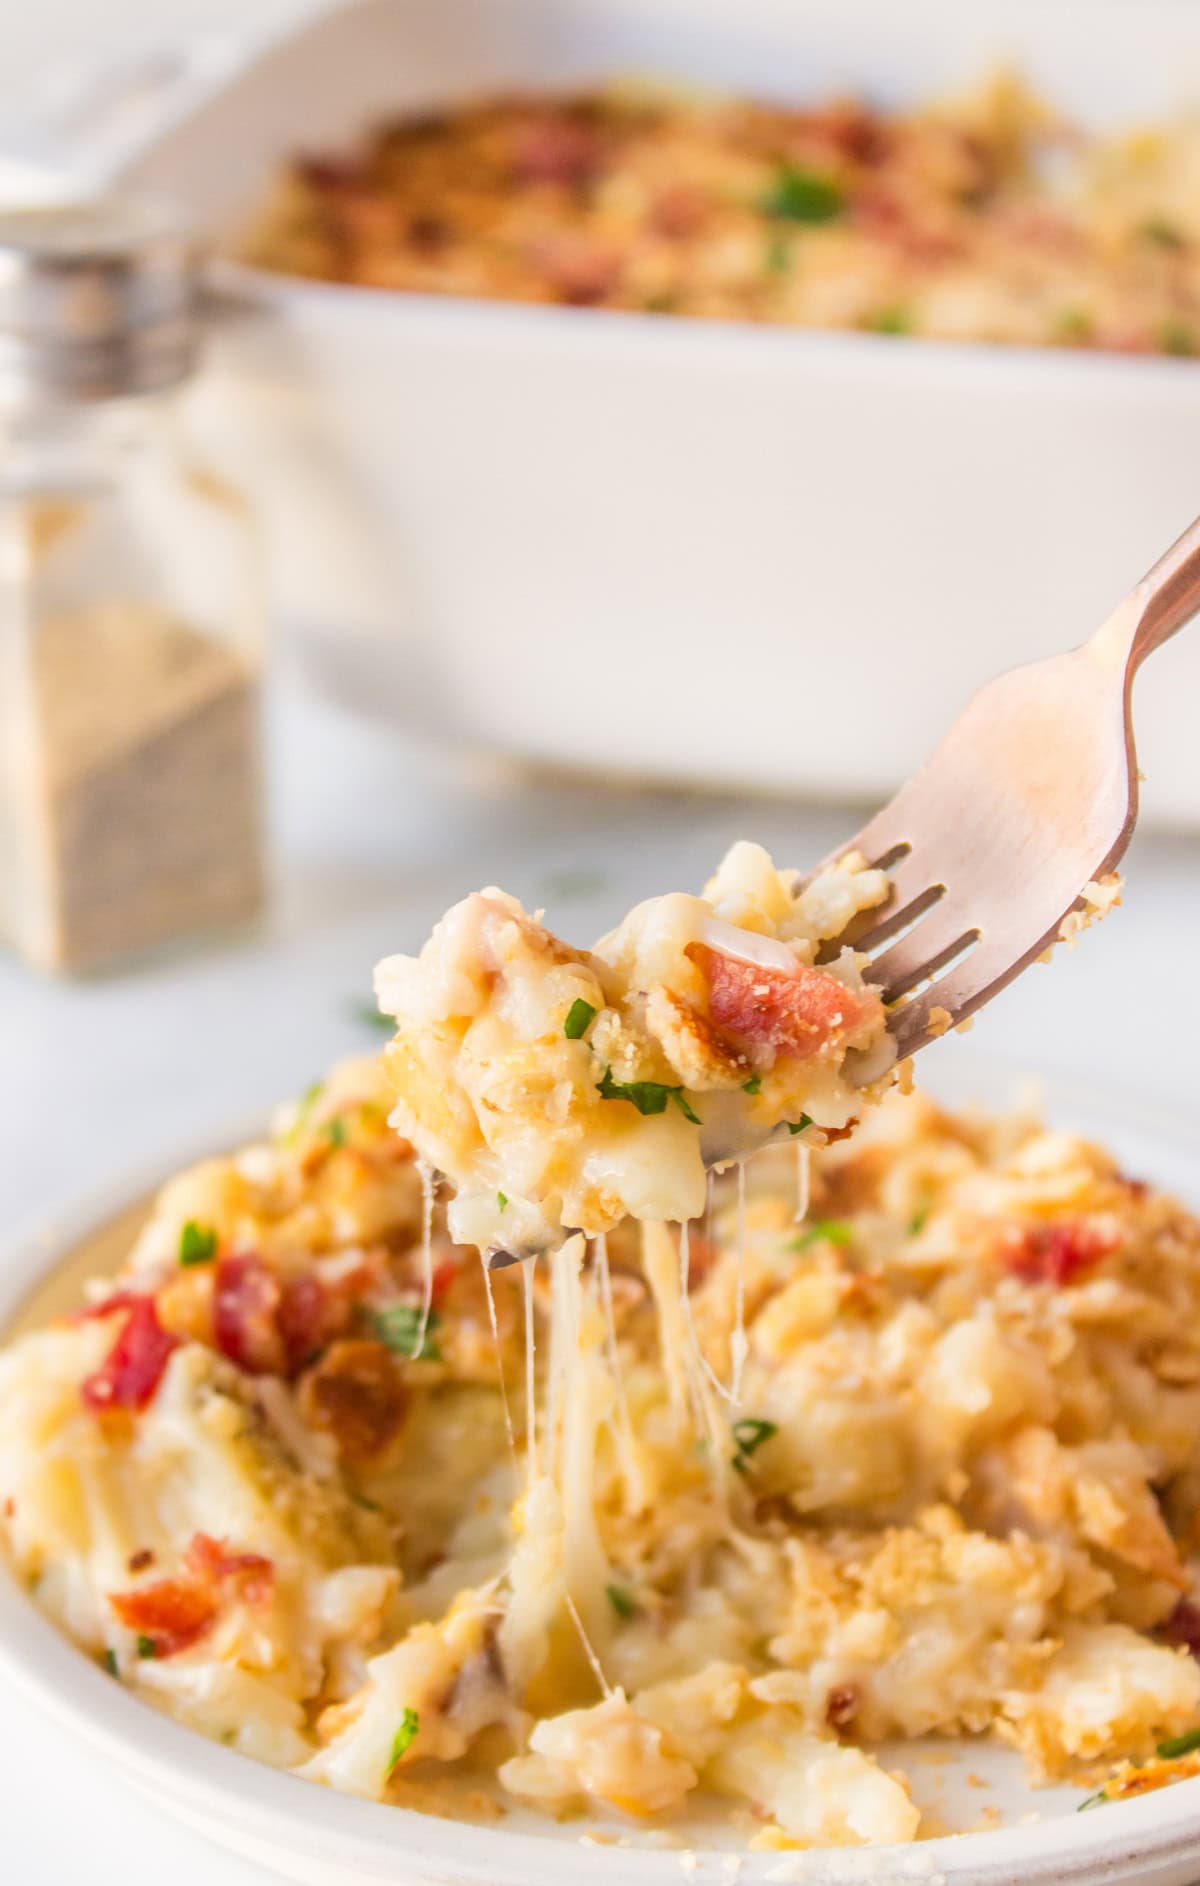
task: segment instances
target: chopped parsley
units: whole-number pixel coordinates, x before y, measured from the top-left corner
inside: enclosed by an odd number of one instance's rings
[[[509,1202],[508,1196],[502,1191],[498,1191],[496,1196],[498,1208],[502,1214],[507,1207]]]
[[[1166,1760],[1173,1760],[1194,1752],[1200,1748],[1200,1727],[1198,1727],[1157,1744],[1156,1753],[1159,1758]]]
[[[357,1491],[351,1491],[349,1496],[353,1503],[365,1510],[377,1514],[382,1512],[383,1508],[375,1501]]]
[[[104,1668],[110,1676],[119,1680],[119,1668],[115,1651],[110,1647],[105,1650],[103,1657]]]
[[[136,1654],[140,1660],[154,1660],[158,1654],[158,1647],[155,1639],[151,1635],[139,1634],[136,1639]]]
[[[297,1104],[295,1115],[290,1128],[284,1137],[288,1143],[294,1142],[306,1127],[310,1115],[324,1088],[324,1081],[318,1080],[311,1084],[305,1091]]]
[[[582,998],[575,998],[567,1014],[563,1029],[564,1036],[570,1040],[578,1040],[584,1035],[598,1011],[596,1007]]]
[[[380,1033],[391,1035],[397,1026],[394,1017],[382,1013],[372,1002],[353,1003],[351,1011],[355,1019],[364,1027]]]
[[[777,1424],[768,1420],[747,1417],[734,1423],[731,1430],[737,1451],[732,1458],[731,1464],[740,1474],[745,1474],[749,1458],[768,1440],[778,1432]]]
[[[790,1135],[794,1136],[798,1135],[813,1125],[813,1119],[806,1113],[802,1113],[798,1121],[786,1123]]]
[[[606,1596],[615,1613],[624,1620],[632,1619],[636,1615],[637,1607],[630,1593],[617,1584],[610,1583],[605,1586]]]
[[[628,1101],[644,1116],[658,1115],[666,1111],[668,1100],[673,1100],[685,1117],[693,1124],[699,1125],[703,1123],[688,1101],[681,1087],[650,1081],[619,1082],[614,1080],[610,1068],[606,1068],[598,1084],[598,1091],[602,1098]]]
[[[567,867],[552,870],[543,878],[540,889],[545,896],[565,901],[593,896],[605,888],[607,878],[603,872],[586,868]]]
[[[823,224],[835,220],[844,209],[844,194],[838,183],[830,176],[785,161],[778,166],[773,182],[761,199],[759,207],[764,214],[778,220],[814,225]]]
[[[764,259],[766,272],[773,275],[785,275],[790,272],[792,261],[792,246],[784,234],[774,234],[768,242]]]
[[[1090,340],[1094,331],[1093,317],[1085,308],[1070,306],[1061,310],[1054,322],[1054,338],[1065,344],[1079,344]]]
[[[1167,217],[1159,215],[1149,218],[1140,225],[1137,234],[1143,239],[1163,249],[1175,251],[1182,249],[1185,244],[1185,238],[1179,226]]]
[[[918,1235],[927,1222],[930,1215],[929,1207],[924,1207],[915,1212],[907,1225],[907,1234],[911,1237]]]
[[[750,1095],[756,1095],[761,1092],[762,1084],[761,1075],[756,1074],[742,1084],[742,1091]]]
[[[370,1322],[377,1339],[393,1352],[411,1360],[417,1359],[439,1361],[443,1357],[433,1335],[440,1322],[438,1312],[430,1310],[422,1339],[422,1312],[419,1306],[409,1303],[399,1303],[371,1313]]]
[[[340,1116],[336,1116],[325,1126],[325,1134],[331,1146],[335,1148],[345,1147],[347,1138],[345,1120]]]
[[[897,336],[911,334],[913,327],[912,311],[902,304],[896,303],[879,309],[867,318],[865,324],[867,329],[878,334]]]
[[[1169,318],[1162,323],[1159,332],[1160,345],[1167,354],[1180,357],[1187,357],[1196,353],[1196,337],[1192,327],[1177,318]]]
[[[400,1724],[393,1737],[385,1775],[390,1778],[400,1760],[412,1744],[417,1735],[419,1727],[419,1718],[416,1710],[405,1707]]]
[[[1076,1811],[1082,1812],[1108,1803],[1111,1797],[1102,1789],[1080,1803]]]
[[[846,1246],[853,1242],[853,1228],[846,1220],[815,1220],[807,1226],[802,1233],[786,1247],[791,1252],[803,1251],[818,1242],[825,1242],[838,1246]]]
[[[211,1226],[203,1225],[189,1218],[182,1227],[179,1248],[179,1264],[185,1268],[210,1263],[215,1256],[218,1245],[217,1234]]]

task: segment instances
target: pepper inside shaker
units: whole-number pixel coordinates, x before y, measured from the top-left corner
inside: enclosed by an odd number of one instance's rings
[[[193,448],[178,406],[198,355],[197,258],[192,245],[162,210],[110,198],[69,206],[0,214],[0,933],[42,968],[80,972],[178,937],[244,919],[260,906],[264,885],[259,712],[264,620],[253,517],[239,493]]]

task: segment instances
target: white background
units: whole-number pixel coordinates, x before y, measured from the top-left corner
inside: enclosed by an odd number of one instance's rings
[[[372,1045],[351,1011],[368,997],[371,962],[384,951],[415,946],[446,903],[477,884],[498,879],[581,942],[601,931],[636,895],[698,885],[732,837],[761,836],[783,862],[805,864],[855,827],[858,813],[600,788],[523,776],[512,768],[420,752],[315,700],[283,661],[272,707],[272,775],[278,885],[272,915],[257,933],[109,980],[60,987],[39,982],[14,963],[0,959],[0,1234],[29,1217],[50,1224],[56,1210],[161,1150],[200,1145],[310,1080],[332,1056]],[[1050,970],[1035,969],[980,1022],[972,1041],[1018,1068],[1066,1071],[1116,1094],[1176,1105],[1199,1146],[1194,1070],[1200,1047],[1200,1012],[1188,982],[1198,964],[1200,845],[1181,839],[1143,839],[1129,857],[1126,908]],[[20,1886],[63,1886],[68,1879],[136,1886],[209,1886],[267,1877],[158,1819],[48,1725],[14,1703],[0,1710],[0,1877]],[[150,35],[162,45],[176,28],[231,28],[282,10],[264,0],[4,0],[0,39],[0,116],[27,103],[49,71]],[[565,894],[564,873],[577,874],[573,897]],[[954,1055],[952,1039],[932,1053]]]

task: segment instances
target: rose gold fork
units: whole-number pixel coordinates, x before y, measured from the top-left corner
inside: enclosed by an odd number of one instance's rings
[[[929,760],[868,825],[833,857],[855,850],[890,872],[894,891],[882,912],[865,913],[844,940],[874,955],[866,974],[897,1007],[889,1026],[900,1053],[909,1054],[971,1015],[1057,940],[1065,917],[1086,904],[1082,890],[1114,867],[1128,846],[1138,811],[1138,774],[1131,715],[1132,682],[1140,663],[1200,610],[1200,518],[1149,571],[1090,640],[1075,650],[1014,669],[989,683],[973,697]]]

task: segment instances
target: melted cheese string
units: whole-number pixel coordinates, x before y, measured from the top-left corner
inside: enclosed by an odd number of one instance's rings
[[[735,1323],[730,1343],[732,1371],[729,1398],[734,1407],[741,1404],[743,1375],[748,1348],[745,1326],[745,1252],[746,1229],[745,1198],[745,1161],[739,1161],[737,1167],[737,1230]]]
[[[679,1248],[680,1290],[684,1318],[692,1351],[696,1359],[712,1386],[723,1399],[732,1402],[732,1392],[720,1380],[702,1350],[694,1324],[690,1291],[690,1249],[689,1224],[685,1221],[680,1225]]]
[[[414,1352],[418,1356],[424,1349],[432,1306],[433,1288],[433,1269],[432,1236],[436,1189],[436,1180],[433,1169],[423,1160],[416,1161],[421,1181],[423,1204],[422,1261],[423,1294],[418,1336]]]
[[[504,1369],[504,1365],[494,1295],[493,1281],[487,1255],[481,1251],[480,1256],[491,1331],[493,1341],[508,1447],[515,1469],[516,1463],[516,1447]]]
[[[638,1460],[636,1442],[625,1389],[617,1339],[607,1241],[603,1234],[594,1239],[595,1269],[605,1324],[605,1347],[614,1391],[616,1415],[613,1430],[624,1476],[639,1511],[646,1505],[646,1488]]]
[[[810,1196],[810,1165],[811,1157],[809,1147],[802,1143],[797,1146],[797,1199],[793,1222],[800,1223],[808,1216]]]
[[[534,1299],[533,1295],[534,1275],[537,1259],[535,1254],[520,1263],[523,1297],[525,1353],[526,1439],[528,1483],[532,1487],[538,1476],[538,1456],[536,1422],[536,1385]]]
[[[603,1696],[607,1701],[613,1693],[576,1605],[569,1591],[565,1590],[563,1594],[566,1608],[574,1624],[586,1657],[597,1680]]]

